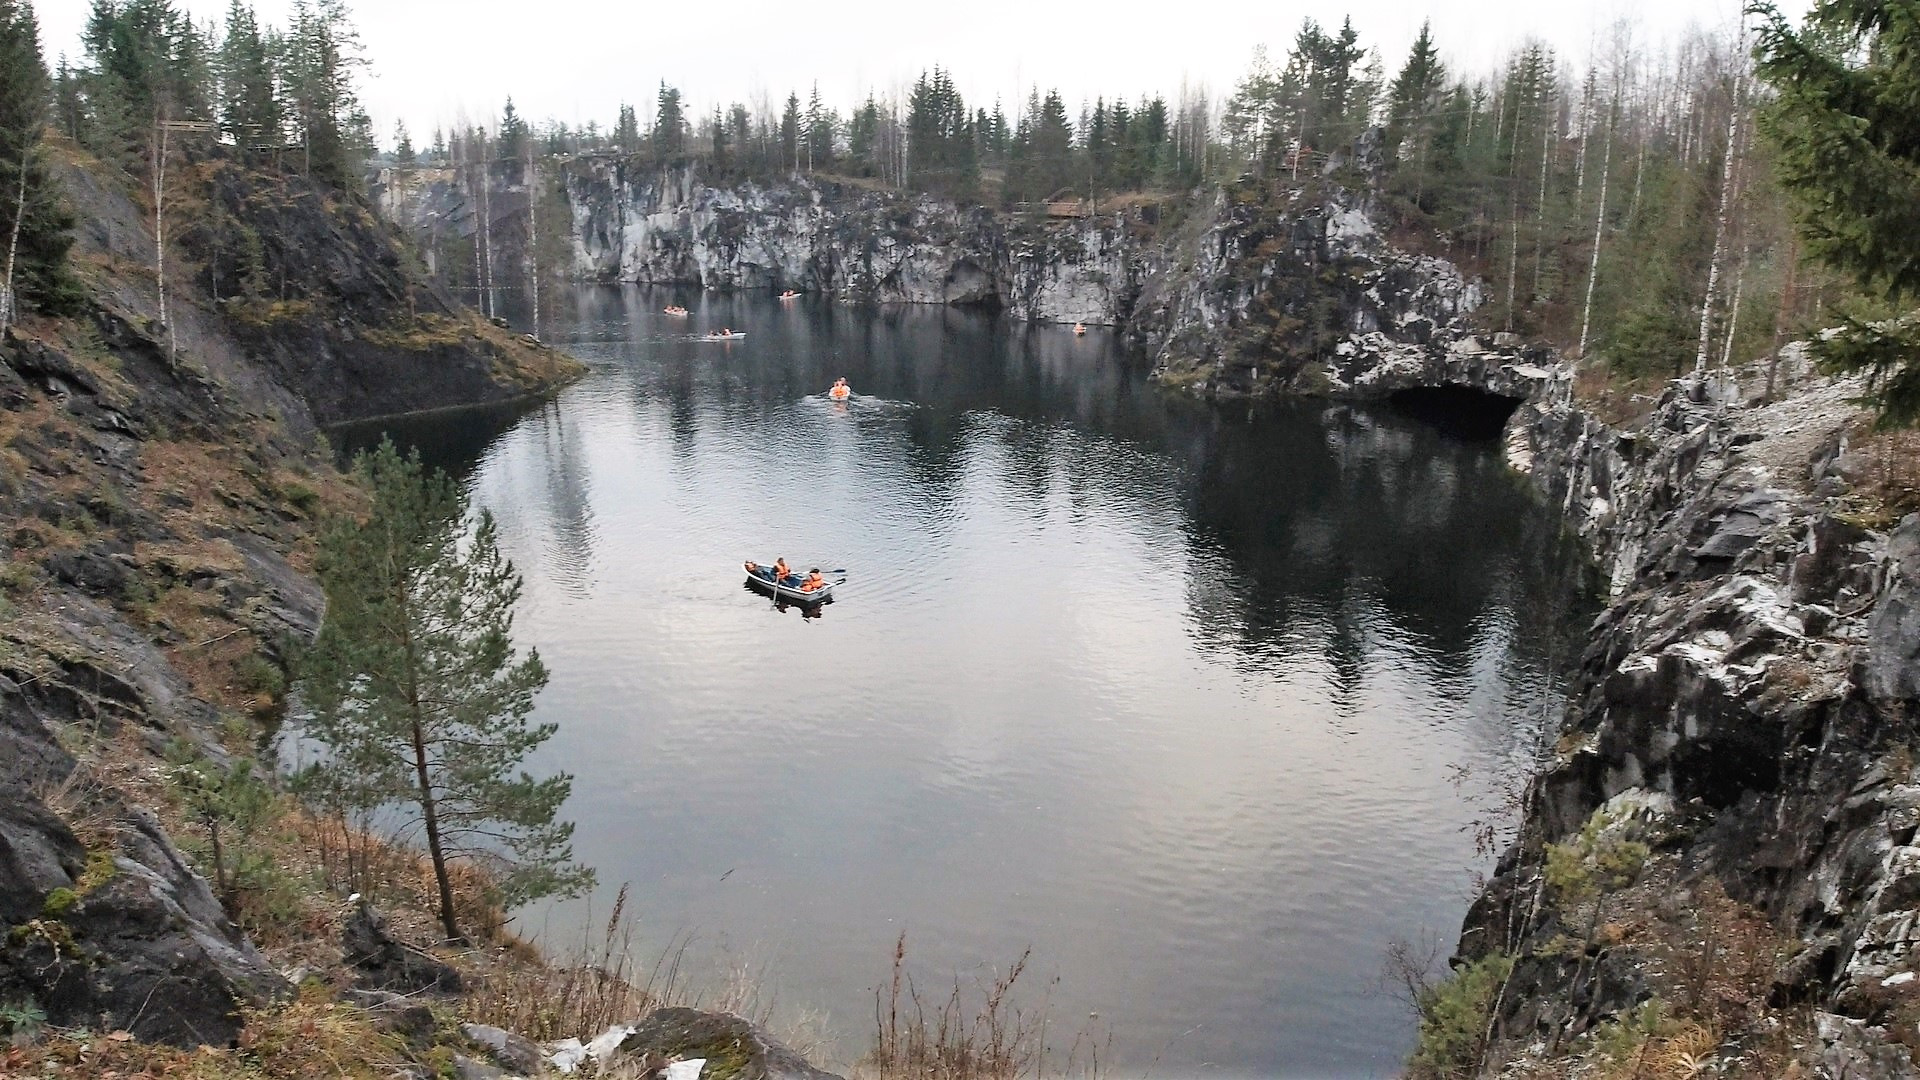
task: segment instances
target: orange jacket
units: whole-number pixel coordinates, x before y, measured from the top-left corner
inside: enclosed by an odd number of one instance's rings
[[[816,574],[810,574],[801,587],[802,591],[814,591],[822,587],[826,584],[825,580],[822,575]]]

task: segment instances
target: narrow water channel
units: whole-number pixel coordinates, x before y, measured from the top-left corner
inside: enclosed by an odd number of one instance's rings
[[[536,718],[560,725],[536,766],[573,771],[577,855],[599,868],[598,913],[627,881],[649,946],[689,933],[701,965],[749,967],[781,1010],[822,1012],[842,1059],[860,1052],[898,933],[924,986],[979,975],[1033,947],[1028,1002],[1049,1001],[1059,1049],[1090,1022],[1112,1035],[1113,1075],[1381,1076],[1393,1073],[1412,1041],[1412,1018],[1377,979],[1390,940],[1455,933],[1477,870],[1474,830],[1512,789],[1543,717],[1557,705],[1575,611],[1576,559],[1490,443],[1467,442],[1396,414],[1333,404],[1207,406],[1154,389],[1107,338],[928,307],[864,312],[816,302],[585,287],[547,300],[545,335],[592,365],[590,376],[535,410],[458,414],[397,426],[394,433],[465,476],[528,582],[517,633],[552,669]],[[847,574],[836,600],[811,619],[744,589],[740,560],[776,558]],[[579,935],[585,903],[527,913],[557,943]],[[821,395],[841,375],[857,394],[843,406]],[[720,325],[747,334],[730,344],[696,339]]]

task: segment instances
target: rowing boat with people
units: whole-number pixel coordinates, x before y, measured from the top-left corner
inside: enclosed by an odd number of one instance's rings
[[[780,599],[803,604],[815,604],[829,600],[835,587],[844,582],[845,578],[824,581],[815,588],[809,589],[804,587],[805,575],[792,573],[776,581],[773,567],[749,561],[745,563],[747,584],[763,593],[775,596]]]

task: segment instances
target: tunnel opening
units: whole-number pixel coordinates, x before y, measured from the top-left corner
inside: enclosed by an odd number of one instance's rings
[[[1523,399],[1495,394],[1463,386],[1448,385],[1435,387],[1414,387],[1393,391],[1388,400],[1390,406],[1399,413],[1432,425],[1454,437],[1471,441],[1488,441],[1500,438],[1507,422]]]

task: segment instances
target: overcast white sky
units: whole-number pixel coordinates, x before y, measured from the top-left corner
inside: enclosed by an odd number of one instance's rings
[[[1074,112],[1082,98],[1162,91],[1172,98],[1185,77],[1224,94],[1245,69],[1255,43],[1281,52],[1305,15],[1334,26],[1349,11],[1364,45],[1378,48],[1391,75],[1425,17],[1432,20],[1436,41],[1455,70],[1483,70],[1531,35],[1548,41],[1579,63],[1616,20],[1633,20],[1641,44],[1673,39],[1689,27],[1731,28],[1738,18],[1739,0],[1433,0],[1419,5],[1382,0],[1351,0],[1344,8],[1287,0],[1169,0],[1148,4],[983,0],[939,4],[844,0],[822,3],[665,3],[624,0],[350,0],[370,67],[361,93],[383,142],[390,142],[394,120],[404,118],[418,141],[463,113],[478,120],[494,117],[508,94],[529,118],[610,124],[622,99],[640,104],[644,126],[660,79],[683,88],[697,116],[728,100],[783,99],[790,88],[802,95],[817,78],[824,96],[843,111],[871,88],[884,92],[937,62],[953,71],[970,104],[1005,98],[1011,112],[1029,84],[1060,87]],[[37,0],[48,63],[64,52],[77,60],[89,0]],[[221,18],[228,0],[178,0],[198,19]],[[262,20],[283,25],[292,0],[255,0]]]

